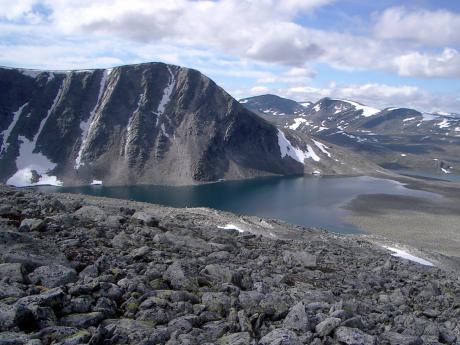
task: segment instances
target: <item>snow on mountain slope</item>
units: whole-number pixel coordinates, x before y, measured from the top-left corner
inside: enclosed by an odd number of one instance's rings
[[[373,116],[374,115],[380,112],[380,110],[375,108],[358,103],[353,101],[345,100],[340,100],[340,101],[348,103],[355,107],[356,110],[361,110],[362,112],[362,116],[367,117]]]

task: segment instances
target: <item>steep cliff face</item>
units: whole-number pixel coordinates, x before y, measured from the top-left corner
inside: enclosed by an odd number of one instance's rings
[[[0,68],[0,181],[16,185],[22,185],[38,183],[69,184],[89,183],[94,180],[102,180],[107,184],[130,184],[145,183],[178,185],[226,179],[233,179],[276,174],[296,174],[304,172],[304,165],[281,152],[277,129],[243,107],[210,79],[195,70],[159,63],[142,64],[118,67],[108,70],[60,71],[40,71]]]

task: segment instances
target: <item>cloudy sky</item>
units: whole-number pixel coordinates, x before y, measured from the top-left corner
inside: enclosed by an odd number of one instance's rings
[[[355,100],[377,107],[406,106],[425,111],[460,112],[460,1],[452,0],[371,1],[361,0],[128,0],[0,0],[0,65],[44,69],[73,69],[110,67],[122,64],[156,61],[161,61],[198,69],[209,76],[237,98],[266,93],[273,93],[299,100],[316,100],[325,96]]]

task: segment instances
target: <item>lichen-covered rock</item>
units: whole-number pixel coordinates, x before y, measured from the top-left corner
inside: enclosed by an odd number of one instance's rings
[[[65,285],[77,281],[78,278],[75,270],[61,265],[51,265],[47,266],[42,266],[36,269],[28,276],[31,282],[35,284],[40,284],[48,288],[53,288]]]

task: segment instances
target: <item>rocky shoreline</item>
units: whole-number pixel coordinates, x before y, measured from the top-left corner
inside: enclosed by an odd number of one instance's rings
[[[91,344],[246,345],[349,344],[460,344],[460,280],[458,274],[397,258],[368,240],[297,227],[275,220],[245,217],[208,209],[177,209],[129,201],[76,195],[39,193],[31,189],[18,189],[0,186],[0,344]]]

